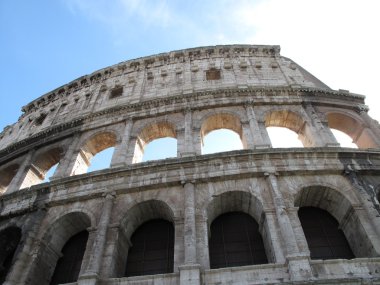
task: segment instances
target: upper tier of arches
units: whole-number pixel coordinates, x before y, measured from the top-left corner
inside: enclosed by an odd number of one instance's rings
[[[59,139],[59,136],[53,138],[51,143],[43,141],[41,147],[31,147],[19,155],[0,165],[0,189],[2,193],[16,191],[45,181],[47,172],[55,165],[56,169],[50,180],[86,173],[94,157],[104,150],[109,149],[108,158],[102,158],[103,164],[95,169],[118,167],[149,160],[144,154],[146,146],[152,142],[164,138],[171,138],[173,141],[171,145],[172,150],[170,156],[160,155],[160,159],[174,156],[179,158],[202,154],[206,136],[212,132],[220,130],[228,130],[237,136],[237,144],[231,146],[229,150],[266,148],[277,147],[276,139],[281,142],[287,140],[287,136],[270,136],[266,128],[277,127],[284,128],[294,133],[304,147],[337,147],[341,146],[331,130],[337,129],[345,133],[358,148],[378,148],[380,144],[380,133],[374,121],[364,112],[359,112],[345,108],[305,105],[269,105],[259,106],[248,104],[204,109],[188,109],[163,115],[151,116],[138,119],[130,118],[114,121],[99,121],[95,124]],[[226,144],[228,138],[220,140],[217,144]]]

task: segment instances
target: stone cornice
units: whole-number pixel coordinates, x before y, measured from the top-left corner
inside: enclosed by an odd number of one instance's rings
[[[45,94],[34,100],[22,108],[22,111],[26,113],[41,105],[45,104],[64,94],[69,94],[73,91],[76,91],[91,84],[102,81],[110,76],[116,70],[121,70],[124,72],[131,72],[145,68],[155,67],[156,65],[171,64],[179,63],[188,60],[193,60],[202,58],[223,57],[228,55],[230,58],[246,56],[255,56],[276,57],[280,55],[280,46],[276,45],[220,45],[216,46],[207,46],[173,51],[139,58],[125,61],[96,71],[88,75],[82,76],[52,91]]]
[[[107,181],[111,183],[107,189],[114,191],[117,195],[167,187],[180,186],[183,179],[190,179],[196,183],[229,179],[240,179],[256,177],[264,177],[266,172],[276,172],[279,176],[300,175],[341,175],[346,168],[341,161],[342,158],[354,161],[352,166],[358,173],[370,175],[380,170],[380,150],[365,150],[334,148],[290,148],[283,149],[243,150],[182,158],[175,158],[141,163],[115,168],[110,168],[86,174],[68,177],[37,185],[8,194],[4,194],[0,198],[1,212],[7,206],[24,201],[25,207],[17,207],[18,211],[22,212],[34,210],[42,205],[53,206],[81,200],[83,201],[100,198],[104,191],[104,186]],[[144,174],[150,176],[155,173],[155,178],[143,179]],[[305,165],[305,161],[312,161],[312,167]],[[101,185],[99,189],[85,185]],[[0,214],[7,216],[11,213],[7,211]],[[292,159],[292,167],[287,163]],[[207,171],[201,170],[207,167]]]

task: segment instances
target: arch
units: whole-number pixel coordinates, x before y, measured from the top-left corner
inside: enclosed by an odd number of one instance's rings
[[[278,127],[282,127],[287,128],[297,133],[299,133],[302,129],[306,121],[302,118],[303,117],[295,112],[288,110],[275,110],[277,111],[272,111],[268,112],[265,116],[265,126],[267,127],[271,126]]]
[[[228,191],[221,194],[214,196],[207,206],[207,211],[208,225],[210,226],[212,221],[218,216],[224,213],[231,212],[241,212],[246,213],[253,217],[256,221],[261,222],[263,211],[263,206],[261,201],[256,197],[249,192],[241,191]]]
[[[141,226],[145,223],[154,220],[164,220],[174,225],[174,214],[170,207],[164,202],[159,200],[148,200],[136,204],[129,208],[120,222],[119,237],[117,243],[116,258],[117,262],[114,275],[119,276],[124,276],[126,272],[126,268],[128,257],[129,248],[134,245],[131,241],[132,236],[138,229]]]
[[[9,185],[16,174],[19,168],[19,164],[12,164],[8,166],[7,166],[0,170],[0,194],[1,194],[5,193]]]
[[[242,125],[240,117],[235,114],[224,112],[212,114],[203,119],[200,130],[202,145],[204,145],[205,137],[211,132],[217,130],[226,129],[235,132],[239,137],[242,143],[243,148],[247,148],[246,138],[244,137]]]
[[[78,278],[82,263],[85,250],[89,235],[87,230],[83,230],[73,236],[66,242],[61,251],[62,255],[57,262],[50,284],[52,285],[65,283],[76,282]]]
[[[338,259],[342,258],[347,259],[351,259],[355,257],[343,232],[339,227],[338,221],[326,211],[315,207],[301,207],[298,212],[299,219],[307,241],[310,252],[311,259]]]
[[[262,237],[259,231],[259,224],[249,215],[242,212],[228,212],[219,216],[212,222],[210,231],[211,235],[209,242],[210,269],[229,267],[268,263],[268,262]]]
[[[302,143],[304,147],[313,146],[314,144],[311,139],[310,130],[308,125],[305,119],[299,114],[293,111],[288,110],[281,110],[271,111],[266,113],[264,118],[265,126],[268,127],[275,127],[286,128],[298,134],[298,138]]]
[[[295,194],[294,201],[294,205],[297,207],[315,207],[326,211],[339,223],[339,227],[343,232],[353,252],[356,257],[364,257],[375,256],[376,254],[373,249],[373,246],[371,241],[367,234],[360,216],[356,212],[352,203],[343,193],[329,187],[318,185],[314,185],[303,188]]]
[[[140,225],[149,220],[158,219],[163,219],[174,223],[174,214],[172,210],[169,205],[162,201],[158,200],[147,200],[149,201],[144,201],[136,204],[131,207],[126,213],[124,217],[121,221],[121,226],[124,228],[127,238],[130,238],[132,234]]]
[[[142,161],[143,153],[144,155],[144,150],[147,145],[154,140],[167,137],[177,139],[177,133],[175,128],[173,124],[167,121],[160,121],[158,122],[150,123],[143,128],[139,133],[136,138],[136,142],[133,159],[132,163],[137,163]]]
[[[87,170],[91,163],[91,159],[97,154],[102,151],[108,148],[113,147],[117,144],[117,140],[118,138],[114,131],[102,131],[93,135],[87,139],[81,147],[72,171],[71,175],[76,175],[86,173]]]
[[[70,212],[63,215],[53,221],[43,235],[38,254],[40,258],[39,258],[34,266],[34,270],[32,274],[32,284],[49,284],[49,282],[53,282],[52,277],[59,259],[62,255],[61,252],[67,242],[77,234],[87,230],[91,225],[91,218],[86,213],[77,211],[78,212]]]
[[[55,146],[55,147],[42,151],[36,155],[32,163],[20,188],[24,188],[41,183],[45,180],[45,176],[48,171],[55,165],[59,163],[64,153],[64,149],[60,146]]]
[[[273,252],[272,244],[270,236],[269,229],[263,209],[262,201],[249,192],[234,190],[236,191],[227,191],[217,195],[213,195],[212,199],[205,208],[207,212],[208,234],[209,240],[211,237],[211,223],[219,216],[226,213],[237,212],[248,214],[251,217],[257,222],[259,226],[258,228],[259,232],[264,239],[263,239],[266,256],[270,258],[270,262],[274,261],[275,256]]]
[[[172,273],[174,265],[174,228],[173,223],[163,219],[154,219],[146,222],[139,226],[133,234],[131,238],[131,246],[129,249],[124,275],[128,277],[133,276],[159,274]]]
[[[326,116],[328,123],[329,127],[343,132],[352,138],[353,143],[354,143],[360,148],[366,148],[377,147],[377,145],[373,138],[371,134],[365,127],[363,123],[357,118],[351,115],[345,113],[339,112],[329,112]]]
[[[21,239],[21,229],[15,226],[11,226],[0,231],[0,284],[3,284],[10,269],[13,263],[14,257]]]

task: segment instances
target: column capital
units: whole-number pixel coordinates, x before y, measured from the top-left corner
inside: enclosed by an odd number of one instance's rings
[[[276,177],[279,176],[279,173],[275,171],[266,171],[268,172],[264,172],[264,177],[269,178],[267,177],[274,176]]]
[[[103,192],[102,197],[103,197],[107,200],[111,200],[115,199],[116,195],[117,194],[113,191],[109,191],[105,190],[107,191]]]
[[[197,180],[181,180],[181,185],[184,186],[187,184],[190,184],[195,185],[196,181]]]

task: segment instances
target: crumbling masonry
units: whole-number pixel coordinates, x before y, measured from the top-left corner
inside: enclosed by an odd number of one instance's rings
[[[126,61],[79,78],[33,101],[23,108],[23,114],[14,125],[6,127],[0,135],[0,283],[9,285],[34,284],[171,285],[278,284],[380,284],[380,211],[378,199],[380,184],[380,125],[368,116],[364,96],[330,88],[293,61],[280,55],[280,46],[232,45],[187,49]],[[242,150],[202,155],[201,146],[204,136],[216,129],[228,129],[238,133],[243,144]],[[177,157],[141,163],[145,145],[163,136],[177,139]],[[270,126],[285,127],[297,133],[305,148],[273,148],[266,129]],[[111,165],[106,169],[87,173],[87,169],[96,154],[110,147],[114,147]],[[341,130],[350,136],[359,149],[340,147],[330,128]],[[47,171],[58,163],[50,182],[43,182]]]

